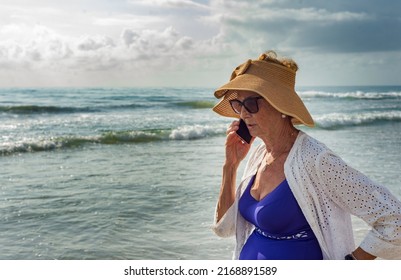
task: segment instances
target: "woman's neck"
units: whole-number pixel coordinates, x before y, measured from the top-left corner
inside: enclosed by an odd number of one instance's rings
[[[265,135],[264,137],[260,137],[265,144],[267,151],[273,158],[277,157],[286,152],[290,151],[297,137],[299,131],[291,125],[287,125],[289,126],[284,126],[275,133],[270,135]]]

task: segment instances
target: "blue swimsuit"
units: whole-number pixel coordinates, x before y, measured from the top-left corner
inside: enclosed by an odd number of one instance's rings
[[[295,260],[315,260],[322,259],[322,253],[317,240],[289,187],[287,180],[285,180],[281,183],[270,193],[260,201],[253,198],[249,192],[255,180],[256,175],[254,175],[247,187],[239,202],[239,210],[242,216],[249,222],[255,225],[255,229],[249,237],[242,249],[239,259]]]

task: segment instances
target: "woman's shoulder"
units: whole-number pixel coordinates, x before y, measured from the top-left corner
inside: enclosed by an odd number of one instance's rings
[[[316,165],[321,157],[334,155],[334,153],[322,142],[304,132],[300,131],[296,141],[292,150],[289,157],[290,159],[289,164],[291,161],[294,165],[296,163],[308,166],[311,168]]]
[[[295,143],[294,142],[294,147],[301,150],[303,152],[301,153],[309,152],[315,154],[319,154],[322,152],[332,152],[324,143],[320,141],[306,133],[302,131],[300,131],[297,139]]]

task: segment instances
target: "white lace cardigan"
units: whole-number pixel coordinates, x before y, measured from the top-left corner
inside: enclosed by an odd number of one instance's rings
[[[323,144],[301,131],[300,132],[284,164],[284,172],[289,185],[307,220],[316,236],[321,247],[324,259],[342,259],[356,248],[354,242],[351,219],[350,214],[358,216],[371,226],[371,229],[359,246],[371,254],[383,259],[401,259],[401,202],[384,187],[375,183],[361,173],[348,165]],[[238,211],[238,201],[253,175],[255,174],[262,160],[266,150],[265,145],[261,143],[252,153],[245,168],[241,182],[237,189],[235,202],[220,220],[216,222],[217,212],[216,214],[213,229],[218,236],[225,237],[236,235],[236,243],[233,258],[237,260],[242,248],[254,227],[241,216]]]

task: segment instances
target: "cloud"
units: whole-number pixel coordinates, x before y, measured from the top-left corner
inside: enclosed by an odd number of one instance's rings
[[[236,42],[248,42],[249,47],[260,46],[290,50],[295,50],[301,48],[311,51],[320,52],[366,52],[396,50],[401,50],[401,23],[399,15],[391,15],[387,7],[383,9],[380,5],[371,6],[365,5],[358,1],[359,6],[343,1],[334,1],[324,7],[317,1],[304,1],[295,3],[288,1],[240,1],[216,0],[211,2],[214,11],[202,19],[221,25],[227,39]]]
[[[134,6],[123,6],[126,8],[112,12],[88,12],[58,9],[49,2],[49,8],[30,6],[2,6],[0,22],[0,76],[0,83],[4,84],[8,77],[16,77],[23,75],[22,79],[36,84],[42,76],[51,76],[53,81],[58,77],[63,84],[76,84],[79,78],[83,83],[96,81],[101,83],[115,80],[122,83],[141,84],[146,80],[148,84],[153,83],[152,78],[155,72],[164,72],[162,79],[159,75],[158,82],[164,79],[173,81],[172,75],[180,75],[205,69],[214,64],[209,61],[209,54],[215,56],[221,50],[220,45],[225,45],[223,41],[207,36],[201,40],[195,38],[191,35],[201,33],[195,26],[199,22],[193,21],[180,23],[193,33],[183,34],[174,27],[179,20],[179,14],[169,13],[163,15],[159,12],[147,12]],[[152,3],[162,5],[167,9],[179,10],[184,9],[190,13],[186,14],[192,21],[192,8],[198,11],[204,10],[205,6],[192,1],[172,1],[161,3]],[[46,83],[52,83],[47,78]]]
[[[177,61],[188,52],[196,52],[194,40],[187,36],[182,36],[172,27],[168,27],[161,31],[148,29],[140,31],[127,28],[123,30],[120,37],[116,40],[108,36],[91,36],[69,37],[58,34],[53,30],[45,26],[37,25],[30,28],[26,26],[5,26],[0,33],[4,33],[12,31],[27,32],[31,33],[30,39],[23,42],[12,40],[5,42],[0,42],[0,65],[13,69],[17,67],[32,69],[44,68],[60,69],[60,67],[101,71],[117,69],[140,68],[142,62],[169,67],[173,58]],[[204,48],[198,52],[205,52]]]
[[[136,41],[140,39],[140,35],[135,31],[130,29],[125,29],[122,33],[121,37],[123,41],[126,46],[130,46],[132,44]]]
[[[122,82],[123,77],[133,84],[158,76],[157,83],[175,81],[174,77],[182,77],[182,82],[193,81],[204,84],[199,78],[203,77],[207,82],[226,80],[227,76],[236,65],[248,58],[257,56],[266,49],[274,49],[283,54],[293,57],[306,65],[302,69],[323,75],[321,60],[330,65],[323,69],[336,73],[341,65],[349,66],[348,77],[364,68],[392,63],[393,70],[401,66],[390,59],[401,56],[401,20],[399,14],[401,1],[387,0],[386,5],[366,0],[341,0],[331,1],[309,0],[300,1],[286,0],[120,0],[113,1],[101,0],[73,0],[72,6],[49,0],[39,0],[34,3],[17,0],[11,5],[0,4],[0,76],[30,72],[33,76],[42,73],[52,73],[53,78],[58,72],[61,80],[69,74],[71,79],[78,77],[93,82],[102,82],[109,79]],[[313,81],[313,74],[304,74],[307,79]],[[390,75],[376,76],[382,79]],[[363,61],[371,61],[369,66]]]
[[[158,7],[173,8],[178,8],[193,9],[191,8],[200,9],[204,9],[208,10],[209,6],[193,1],[189,0],[130,0],[129,3],[134,4],[138,4],[148,6]]]
[[[137,15],[121,14],[117,15],[119,16],[111,17],[110,16],[104,17],[97,17],[93,18],[92,23],[98,26],[125,26],[123,27],[134,26],[138,29],[145,27],[143,26],[165,23],[161,17],[145,15]]]
[[[16,67],[22,67],[35,68],[43,66],[48,61],[51,65],[56,61],[63,60],[70,57],[72,53],[68,43],[50,29],[41,25],[32,26],[22,25],[12,25],[10,26],[5,26],[0,30],[0,34],[4,34],[11,30],[12,30],[14,35],[12,39],[2,41],[0,44],[0,65],[7,66],[11,68]],[[19,38],[24,38],[23,40],[16,40]],[[24,36],[24,34],[29,34]]]
[[[311,7],[297,9],[289,8],[274,8],[264,9],[251,6],[241,9],[242,5],[231,8],[231,10],[225,10],[218,13],[211,17],[211,20],[215,19],[229,22],[232,21],[236,21],[247,24],[250,21],[259,21],[263,23],[267,22],[272,23],[279,21],[281,23],[290,21],[291,22],[336,22],[369,20],[372,17],[364,13],[358,13],[346,11],[336,12],[330,12],[324,9],[319,9]]]
[[[95,37],[88,37],[82,38],[80,42],[77,43],[77,49],[81,51],[95,51],[104,48],[111,48],[115,47],[115,44],[112,38],[104,36],[99,36]]]

